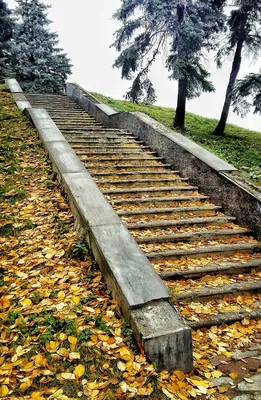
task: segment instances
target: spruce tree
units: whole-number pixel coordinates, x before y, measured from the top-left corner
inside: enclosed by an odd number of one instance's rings
[[[12,36],[12,30],[13,24],[11,18],[11,13],[6,4],[3,0],[0,0],[0,82],[4,82],[4,78],[11,76],[10,57],[10,40]]]
[[[233,103],[232,101],[234,111],[243,117],[250,111],[252,107],[255,114],[261,114],[261,71],[258,73],[251,73],[242,79],[237,81],[233,93]]]
[[[218,65],[222,65],[223,60],[225,60],[233,53],[233,61],[230,75],[225,97],[225,100],[219,122],[213,133],[219,136],[224,136],[227,121],[232,101],[233,94],[239,72],[240,71],[243,54],[250,55],[257,59],[261,54],[261,33],[260,29],[261,11],[261,0],[233,0],[234,7],[231,12],[228,21],[229,32],[228,36],[228,40],[224,47],[219,50],[217,59]]]
[[[122,0],[122,7],[116,12],[115,16],[123,26],[115,33],[116,39],[113,45],[120,54],[113,65],[121,69],[122,78],[134,81],[127,96],[136,102],[144,97],[148,88],[150,92],[150,98],[155,99],[155,92],[148,76],[150,68],[157,56],[163,52],[170,75],[170,78],[178,81],[178,98],[175,118],[173,123],[174,127],[184,128],[185,118],[186,100],[198,97],[202,91],[209,92],[215,90],[209,79],[209,74],[203,64],[203,49],[211,50],[214,44],[213,38],[223,27],[223,7],[226,0],[164,0]]]
[[[59,93],[63,92],[66,79],[71,72],[70,61],[58,46],[58,37],[56,33],[50,32],[48,28],[51,21],[47,18],[47,11],[50,6],[46,5],[39,0],[17,0],[17,6],[15,10],[16,22],[13,35],[14,37],[12,48],[13,69],[16,77],[22,88],[27,91],[38,92]]]

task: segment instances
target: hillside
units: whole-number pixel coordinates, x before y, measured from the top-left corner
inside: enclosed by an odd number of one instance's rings
[[[261,184],[261,133],[243,128],[232,124],[228,124],[226,130],[226,136],[222,138],[214,136],[211,134],[217,124],[217,120],[203,117],[190,113],[186,113],[186,123],[187,131],[182,133],[200,145],[241,170],[245,177],[249,178],[256,183]],[[159,122],[170,128],[173,120],[174,113],[174,109],[151,105],[137,104],[122,100],[116,100],[98,93],[93,92],[92,95],[101,103],[107,104],[117,111],[130,111],[128,112],[139,111],[145,113]]]

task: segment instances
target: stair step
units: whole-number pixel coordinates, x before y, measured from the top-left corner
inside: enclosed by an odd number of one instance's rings
[[[175,296],[178,301],[188,301],[210,297],[221,296],[233,294],[243,292],[256,292],[261,290],[261,281],[254,280],[245,278],[247,279],[243,283],[239,283],[225,284],[221,286],[216,287],[212,287],[196,290],[191,291],[184,293],[180,293]]]
[[[120,216],[143,215],[154,214],[183,213],[190,212],[199,211],[220,210],[221,207],[213,205],[209,205],[207,206],[193,206],[183,207],[163,208],[142,209],[138,210],[119,211],[116,213]]]
[[[209,319],[205,320],[194,321],[186,320],[186,324],[192,328],[193,329],[198,329],[205,328],[213,326],[217,326],[225,324],[231,324],[237,321],[240,321],[246,318],[251,319],[260,319],[261,317],[261,308],[257,308],[259,309],[252,309],[251,311],[247,311],[231,312],[219,313]]]
[[[137,161],[142,162],[146,161],[146,163],[151,162],[159,161],[164,160],[160,157],[146,157],[146,156],[138,158],[136,157],[125,157],[105,158],[88,158],[89,155],[87,154],[83,154],[76,152],[77,155],[79,155],[80,160],[85,161],[91,162],[92,164],[95,163],[107,163],[124,162],[128,162]],[[150,165],[148,164],[147,164],[145,165]],[[153,164],[151,165],[156,165],[154,164]]]
[[[101,180],[97,183],[102,184],[120,184],[144,183],[166,182],[173,182],[182,181],[186,181],[189,179],[187,178],[172,178],[167,179],[138,179],[114,180]]]
[[[125,164],[127,165],[121,164],[117,164],[119,165],[111,165],[110,168],[111,169],[113,168],[117,170],[118,169],[123,168],[121,169],[132,168],[140,168],[142,167],[143,169],[152,168],[164,168],[171,167],[171,164],[152,165],[131,164]],[[87,168],[93,167],[101,169],[105,169],[105,165],[96,165],[85,163],[84,163]],[[93,176],[93,173],[92,174]]]
[[[135,238],[138,244],[153,243],[172,242],[176,242],[199,241],[205,239],[210,240],[215,239],[220,237],[224,238],[225,237],[230,237],[234,235],[242,235],[248,233],[248,229],[220,229],[216,230],[212,230],[205,232],[200,231],[196,231],[185,233],[177,233],[164,235],[160,235],[141,237]]]
[[[165,220],[159,221],[155,221],[144,223],[131,223],[125,224],[128,229],[146,229],[155,228],[166,227],[183,226],[206,224],[226,223],[228,222],[235,221],[235,218],[233,217],[224,216],[220,217],[221,216],[217,216],[215,217],[205,217],[195,218],[183,219],[167,221]]]
[[[228,262],[220,264],[211,263],[207,264],[203,267],[185,270],[181,270],[163,271],[160,273],[160,277],[164,280],[175,280],[195,278],[199,278],[205,275],[216,275],[222,273],[228,275],[233,275],[239,273],[247,272],[249,269],[254,268],[258,270],[261,269],[261,257],[256,259],[251,259],[244,263],[240,262],[232,263],[234,262]]]
[[[207,196],[203,196],[197,195],[199,196],[185,196],[165,197],[153,197],[144,199],[142,198],[125,199],[121,199],[113,200],[113,205],[126,204],[124,203],[129,204],[129,203],[134,204],[144,203],[157,202],[163,202],[161,203],[168,202],[172,202],[195,201],[203,201],[208,199],[208,197]]]
[[[173,171],[170,170],[166,171],[156,171],[146,172],[142,171],[128,172],[115,172],[117,173],[111,172],[96,172],[90,174],[93,176],[113,176],[117,175],[121,176],[132,175],[130,176],[137,175],[150,175],[171,174],[179,174],[179,171]]]
[[[117,155],[117,156],[124,155],[141,155],[145,156],[151,154],[151,155],[155,154],[155,152],[145,151],[147,152],[139,151],[126,151],[122,148],[118,151],[96,151],[98,152],[90,151],[90,152],[85,149],[75,149],[77,153],[77,154],[82,155],[94,156]],[[161,157],[147,157],[146,159],[152,160],[156,159],[156,160],[160,159],[160,160],[164,159]],[[134,159],[139,160],[139,157],[135,157]],[[126,157],[127,160],[130,158]]]
[[[231,254],[235,252],[250,252],[256,249],[257,245],[252,243],[243,243],[239,244],[220,244],[217,246],[199,246],[194,249],[182,250],[170,250],[159,252],[153,252],[145,253],[148,259],[157,259],[174,257],[191,256],[198,256],[211,254],[215,253],[216,254],[227,254],[225,255]]]
[[[85,144],[85,142],[76,141],[70,140],[68,140],[68,141],[73,149],[75,149],[80,148],[93,150],[98,149],[96,150],[103,149],[113,149],[121,151],[123,148],[123,150],[127,149],[132,150],[130,149],[136,150],[137,147],[129,145],[127,146],[122,146],[117,144],[115,145],[107,144],[109,145],[102,145],[98,146],[94,144],[94,145]],[[150,148],[147,146],[139,146],[139,148],[144,150]],[[134,152],[127,152],[123,151],[128,154]],[[98,151],[94,153],[92,154],[97,154],[98,152]],[[107,151],[106,154],[109,154]],[[112,153],[115,154],[115,153],[116,152]]]
[[[114,189],[105,190],[104,189],[103,194],[109,195],[107,194],[114,194],[133,193],[140,193],[147,192],[145,193],[153,192],[172,191],[188,191],[195,190],[199,189],[195,186],[176,186],[162,187],[158,186],[160,187],[154,187],[134,188],[130,188],[122,189],[124,188]]]

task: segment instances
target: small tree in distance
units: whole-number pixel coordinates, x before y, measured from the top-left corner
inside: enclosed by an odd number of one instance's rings
[[[3,0],[0,0],[0,82],[4,82],[4,78],[11,76],[10,57],[10,40],[12,37],[12,28],[13,26],[11,18],[11,13],[6,4]]]
[[[243,117],[251,110],[252,106],[255,114],[261,114],[261,71],[258,73],[252,73],[248,75],[242,79],[237,81],[233,94],[233,110]]]
[[[39,0],[17,0],[17,6],[14,13],[16,17],[16,23],[14,28],[12,50],[13,71],[16,78],[19,82],[24,90],[35,92],[62,93],[64,89],[64,85],[68,75],[72,72],[70,62],[66,54],[62,53],[61,49],[57,47],[58,43],[57,34],[49,31],[48,27],[51,22],[47,16],[47,10],[50,6],[46,5]]]

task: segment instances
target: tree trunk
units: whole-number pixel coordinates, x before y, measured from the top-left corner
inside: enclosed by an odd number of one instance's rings
[[[175,128],[185,129],[185,121],[186,101],[186,79],[180,79],[178,83],[178,92],[177,105],[174,122],[173,125]]]
[[[229,80],[228,86],[227,88],[225,100],[222,112],[219,122],[213,133],[214,134],[220,136],[224,136],[224,133],[228,117],[231,104],[232,100],[232,95],[236,80],[241,66],[242,54],[243,45],[244,41],[243,40],[239,41],[238,41],[235,53]]]

